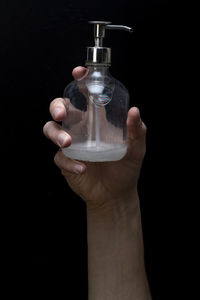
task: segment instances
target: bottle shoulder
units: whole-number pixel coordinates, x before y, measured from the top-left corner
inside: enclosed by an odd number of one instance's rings
[[[124,92],[128,94],[129,94],[128,90],[124,84],[117,79],[114,78],[115,82],[115,86],[119,89],[120,89]]]
[[[78,80],[74,80],[69,83],[65,88],[64,91],[67,90],[69,90],[76,87],[81,87],[85,85],[87,85],[88,81],[99,80],[103,80],[105,84],[106,82],[110,83],[114,83],[117,88],[120,89],[121,89],[128,93],[128,89],[126,87],[121,81],[117,79],[110,73],[104,74],[101,76],[96,76],[98,72],[93,72],[92,75],[95,75],[93,76],[92,77],[90,72],[88,72],[88,74],[81,79],[77,81]]]
[[[84,100],[81,98],[85,97],[84,98],[88,96],[88,93],[98,93],[102,94],[108,93],[111,89],[112,91],[112,97],[128,99],[129,97],[129,92],[125,85],[122,82],[115,78],[109,73],[108,74],[104,74],[101,78],[97,76],[95,77],[89,76],[92,74],[87,74],[83,79],[79,80],[74,80],[69,83],[65,88],[63,94],[63,96],[72,99],[76,97],[78,98],[76,99]]]

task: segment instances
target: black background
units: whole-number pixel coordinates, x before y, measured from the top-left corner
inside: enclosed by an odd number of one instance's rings
[[[131,104],[140,108],[142,118],[147,126],[147,154],[145,158],[139,184],[144,237],[146,268],[153,299],[163,299],[163,291],[170,294],[173,283],[166,275],[171,267],[169,258],[173,249],[171,241],[169,219],[173,198],[169,198],[172,181],[167,174],[172,165],[170,154],[173,150],[169,143],[172,117],[170,104],[172,100],[171,87],[172,83],[171,68],[173,44],[174,37],[172,31],[173,15],[167,0],[105,1],[15,1],[1,1],[0,20],[0,55],[1,62],[0,73],[0,86],[2,126],[1,136],[2,142],[2,171],[7,182],[2,205],[7,224],[6,228],[10,228],[13,244],[11,255],[27,256],[27,262],[36,269],[35,287],[42,285],[40,268],[49,268],[53,266],[64,272],[64,289],[61,281],[61,289],[68,294],[73,291],[74,299],[87,299],[87,264],[86,219],[84,202],[71,192],[52,159],[58,148],[43,137],[42,126],[50,119],[49,108],[50,101],[62,95],[65,86],[72,80],[71,71],[76,65],[84,65],[86,54],[86,46],[93,46],[93,27],[88,24],[88,20],[103,20],[110,21],[114,24],[121,24],[135,27],[133,34],[118,31],[106,32],[105,45],[112,47],[112,59],[111,74],[125,84],[131,95]],[[75,284],[76,288],[72,289],[71,284]]]

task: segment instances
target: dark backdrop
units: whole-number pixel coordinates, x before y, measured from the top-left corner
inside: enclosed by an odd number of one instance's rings
[[[171,82],[169,75],[171,59],[172,33],[170,26],[173,17],[169,8],[167,0],[84,1],[16,1],[1,1],[0,20],[0,55],[1,59],[0,76],[0,86],[2,126],[2,167],[8,183],[3,199],[4,214],[10,228],[13,241],[12,253],[28,257],[26,261],[35,266],[37,273],[34,287],[41,286],[39,264],[48,267],[55,266],[64,272],[64,289],[61,283],[61,288],[69,294],[72,289],[71,284],[75,283],[77,288],[73,289],[74,299],[87,299],[87,256],[85,207],[81,199],[71,192],[52,160],[58,148],[43,137],[42,126],[50,119],[49,110],[49,101],[61,96],[65,86],[72,80],[71,71],[75,66],[84,64],[87,46],[93,46],[93,28],[86,23],[90,20],[104,20],[135,27],[133,34],[118,31],[106,32],[105,45],[112,46],[112,61],[111,74],[124,83],[130,92],[131,104],[139,107],[142,117],[148,128],[147,139],[147,151],[139,183],[145,250],[146,267],[151,290],[154,300],[163,298],[163,291],[169,291],[172,283],[166,279],[166,273],[169,268],[170,241],[168,219],[170,208],[168,190],[169,182],[166,174],[170,167],[169,155],[171,148],[167,141],[170,135],[169,104],[169,89]]]

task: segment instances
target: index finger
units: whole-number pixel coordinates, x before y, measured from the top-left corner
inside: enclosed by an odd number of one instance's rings
[[[66,116],[67,111],[69,104],[69,99],[65,98],[55,98],[50,104],[50,112],[52,116],[55,121],[62,121]]]

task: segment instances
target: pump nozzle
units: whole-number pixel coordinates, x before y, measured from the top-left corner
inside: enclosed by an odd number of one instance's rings
[[[103,47],[103,39],[105,36],[105,29],[124,30],[129,32],[133,32],[133,28],[127,26],[121,25],[111,25],[111,22],[99,21],[89,21],[89,24],[94,24],[94,36],[95,46],[93,47],[88,47],[87,50],[87,59],[86,64],[101,64],[110,65],[111,63],[111,48],[105,47]]]
[[[127,26],[121,25],[111,25],[110,26],[111,22],[97,21],[89,21],[89,24],[94,24],[94,31],[95,47],[103,47],[103,39],[105,36],[105,29],[123,30],[131,32],[133,32],[133,28]]]
[[[106,25],[106,29],[111,29],[124,30],[132,33],[133,32],[133,28],[131,27],[126,26],[122,25]]]

